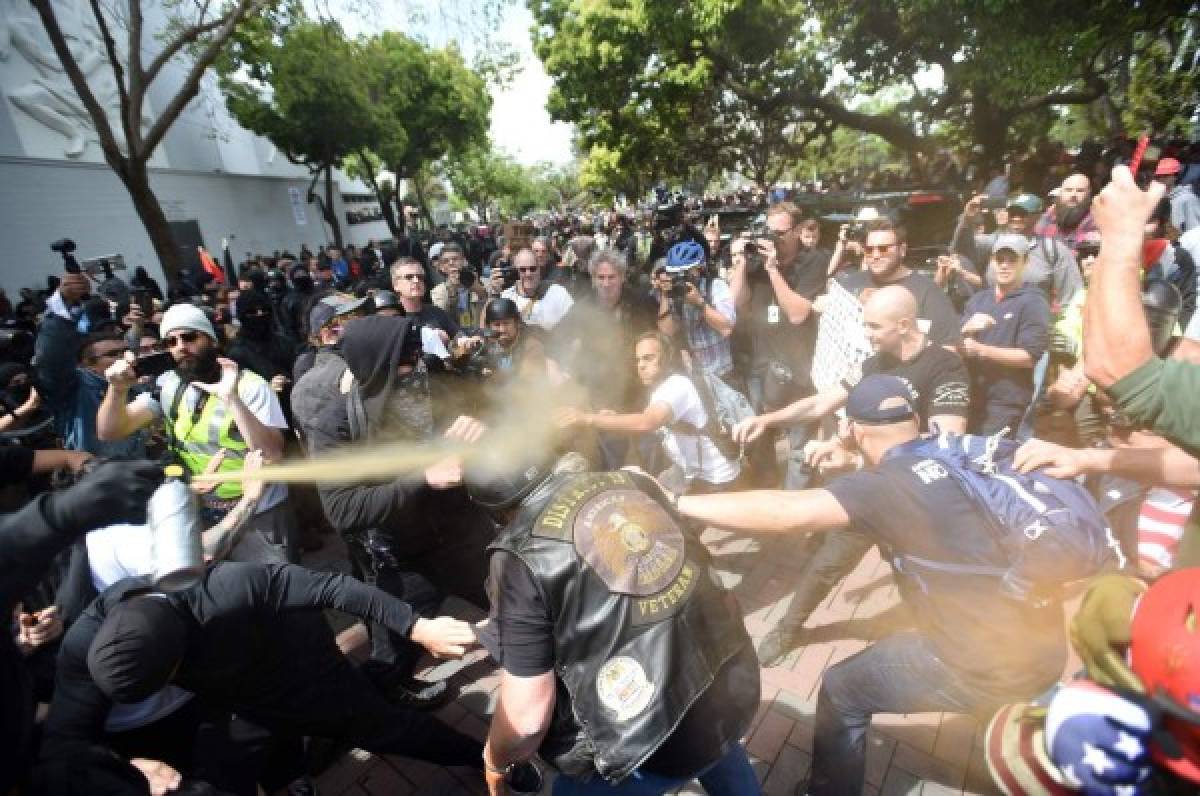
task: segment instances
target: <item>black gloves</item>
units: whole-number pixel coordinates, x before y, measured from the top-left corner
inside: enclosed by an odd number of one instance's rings
[[[122,522],[142,524],[146,520],[148,500],[163,478],[161,468],[149,461],[112,461],[101,464],[71,487],[48,496],[43,504],[46,517],[50,524],[59,530],[76,534]]]

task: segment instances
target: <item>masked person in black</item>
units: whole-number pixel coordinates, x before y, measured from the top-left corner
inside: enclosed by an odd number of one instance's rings
[[[475,636],[469,624],[449,618],[420,619],[407,604],[341,574],[318,573],[297,566],[220,563],[210,568],[199,585],[183,591],[163,593],[152,588],[149,578],[128,578],[107,589],[67,631],[59,658],[55,693],[40,750],[47,792],[71,793],[73,785],[62,770],[81,751],[105,745],[101,729],[112,702],[136,703],[172,683],[192,692],[209,712],[232,712],[267,730],[335,739],[375,752],[404,755],[444,765],[479,766],[480,744],[432,717],[388,704],[343,655],[320,609],[334,609],[381,623],[439,656],[461,656]],[[227,790],[254,793],[252,773],[227,770],[193,772]],[[174,732],[186,739],[197,726],[165,719],[155,743]],[[142,752],[133,764],[161,775],[163,763],[173,769],[191,762],[147,760]]]
[[[419,473],[381,482],[318,485],[329,523],[347,539],[353,563],[363,579],[408,602],[422,615],[433,615],[445,594],[455,594],[481,606],[487,601],[482,588],[486,573],[484,549],[494,530],[491,520],[471,504],[461,486],[462,465],[457,457],[448,457]],[[443,418],[438,411],[445,406],[431,399],[428,373],[422,358],[420,330],[409,317],[371,316],[345,325],[339,353],[345,368],[329,357],[320,372],[327,386],[318,400],[308,401],[296,412],[312,456],[357,443],[408,442],[418,446],[434,443],[436,436],[471,443],[482,433],[482,424],[470,417]],[[371,626],[372,654],[365,671],[395,700],[425,707],[436,706],[448,696],[446,684],[413,680],[412,672],[419,650],[383,626]]]
[[[304,265],[295,265],[290,272],[291,287],[282,300],[277,321],[284,333],[299,344],[307,338],[306,318],[314,299],[315,286],[312,276]]]
[[[735,602],[721,586],[697,532],[681,520],[652,479],[632,472],[554,472],[548,459],[534,452],[489,462],[468,474],[470,496],[508,524],[490,548],[491,621],[484,644],[503,667],[499,696],[484,756],[490,793],[501,794],[516,767],[538,754],[559,770],[555,794],[593,793],[596,777],[608,781],[612,793],[665,793],[698,776],[709,794],[747,796],[762,792],[740,742],[760,702],[758,664]]]
[[[39,497],[14,514],[0,518],[0,615],[11,618],[16,602],[34,587],[56,555],[86,531],[120,522],[144,522],[148,499],[159,479],[157,468],[147,462],[105,463],[68,490]],[[0,757],[0,793],[8,793],[24,778],[25,768],[31,762],[34,721],[34,706],[28,672],[14,643],[13,634],[0,632],[0,738],[4,738],[5,752]],[[75,763],[83,770],[93,763],[104,769],[110,764],[103,756],[96,757],[88,750],[82,750]],[[99,778],[100,771],[88,772]]]

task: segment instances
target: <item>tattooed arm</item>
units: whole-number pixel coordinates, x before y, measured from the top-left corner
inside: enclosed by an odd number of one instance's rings
[[[205,560],[220,560],[227,556],[239,540],[249,518],[256,514],[264,488],[263,481],[244,481],[243,486],[243,497],[222,519],[218,524],[202,533],[202,544]],[[244,469],[249,472],[259,469],[264,461],[261,451],[254,450],[247,453],[244,462]]]

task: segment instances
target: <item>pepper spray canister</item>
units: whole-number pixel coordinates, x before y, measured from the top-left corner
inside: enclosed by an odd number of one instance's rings
[[[148,520],[153,542],[154,579],[156,588],[165,591],[178,591],[191,587],[200,581],[204,573],[204,562],[199,515],[196,498],[184,478],[184,469],[176,464],[164,468],[165,479],[149,499]]]

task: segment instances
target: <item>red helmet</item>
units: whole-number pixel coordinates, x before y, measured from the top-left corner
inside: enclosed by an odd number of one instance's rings
[[[1171,572],[1153,584],[1141,597],[1135,610],[1131,626],[1130,665],[1145,686],[1147,694],[1166,707],[1165,728],[1181,747],[1182,755],[1176,758],[1168,756],[1156,745],[1151,746],[1154,759],[1178,776],[1193,782],[1200,782],[1200,567]]]

